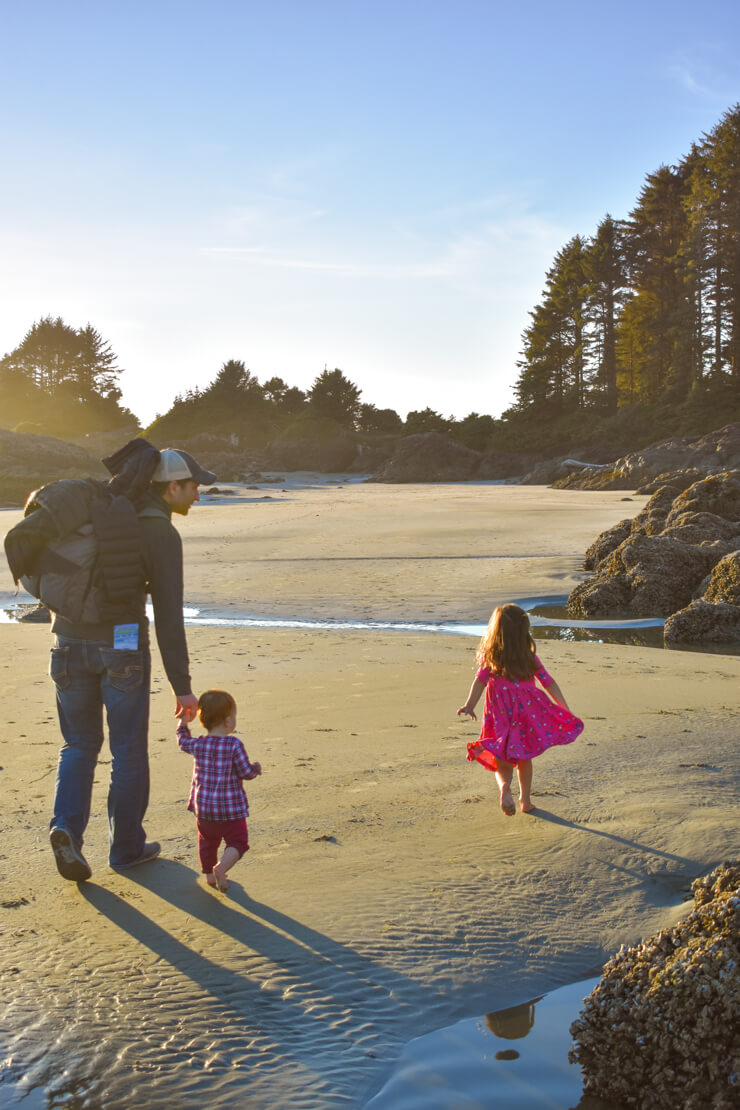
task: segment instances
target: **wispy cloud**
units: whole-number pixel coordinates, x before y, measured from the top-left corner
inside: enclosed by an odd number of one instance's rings
[[[262,266],[294,270],[328,272],[363,277],[389,278],[394,276],[405,277],[433,278],[447,276],[453,271],[449,262],[385,264],[373,264],[345,261],[338,261],[291,257],[269,252],[266,248],[241,246],[212,246],[203,248],[204,253],[240,256],[248,256],[250,260]]]
[[[716,102],[726,105],[737,98],[737,85],[738,67],[735,53],[728,59],[722,57],[719,49],[713,49],[713,57],[706,56],[708,52],[685,53],[677,57],[668,68],[668,73],[672,80],[693,96],[708,102]]]

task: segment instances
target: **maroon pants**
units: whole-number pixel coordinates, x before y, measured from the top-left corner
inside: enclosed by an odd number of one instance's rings
[[[242,857],[249,848],[246,819],[242,818],[224,821],[212,821],[196,818],[196,824],[198,832],[198,851],[203,873],[210,874],[218,860],[217,852],[223,840],[226,847],[234,847]]]

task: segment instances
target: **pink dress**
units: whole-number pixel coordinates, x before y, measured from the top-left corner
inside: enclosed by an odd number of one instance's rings
[[[496,757],[514,764],[531,759],[553,746],[569,744],[583,731],[584,723],[567,710],[554,702],[534,684],[536,677],[544,688],[551,685],[553,680],[535,655],[538,668],[535,676],[527,680],[515,680],[492,674],[488,668],[480,668],[476,677],[486,684],[484,713],[480,741],[468,744],[467,760],[480,762],[487,770],[496,771]]]

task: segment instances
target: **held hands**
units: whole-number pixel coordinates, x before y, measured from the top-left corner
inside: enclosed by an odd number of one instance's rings
[[[457,709],[457,716],[466,715],[470,717],[473,721],[477,721],[476,715],[473,709],[468,707],[467,704]]]
[[[192,694],[177,696],[175,714],[176,717],[181,723],[188,724],[194,719],[197,713],[198,703],[198,699]]]

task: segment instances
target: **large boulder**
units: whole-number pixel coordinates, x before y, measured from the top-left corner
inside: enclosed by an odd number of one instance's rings
[[[693,484],[676,497],[666,521],[666,525],[670,525],[674,519],[687,512],[713,514],[726,520],[740,523],[740,469],[719,474],[715,474]]]
[[[650,536],[639,532],[631,535],[599,563],[594,577],[576,586],[568,598],[568,611],[574,617],[584,619],[602,618],[608,616],[655,617],[667,616],[690,603],[696,587],[720,557],[707,549],[687,544],[661,536]]]
[[[686,543],[702,546],[710,546],[723,554],[732,552],[740,546],[740,522],[734,523],[712,513],[683,512],[677,516],[671,514],[671,522],[660,533],[663,537],[674,538]]]
[[[703,597],[692,601],[689,605],[670,616],[666,621],[664,628],[664,641],[669,644],[688,643],[723,644],[740,643],[740,606],[722,601],[714,602]]]
[[[399,441],[394,454],[372,479],[377,482],[398,483],[450,482],[470,480],[480,466],[481,454],[457,443],[439,432],[429,432],[405,437]]]
[[[59,478],[106,478],[110,476],[100,460],[77,445],[49,436],[16,432],[0,428],[0,506],[23,505],[31,491]],[[122,446],[125,440],[121,440],[116,446]]]
[[[292,471],[306,470],[324,473],[334,473],[349,470],[357,456],[357,446],[351,437],[337,436],[324,440],[316,438],[277,439],[266,446],[262,453],[264,465],[269,468]]]
[[[585,1100],[594,1097],[641,1110],[724,1110],[738,1106],[738,1072],[740,1068],[740,1027],[737,1020],[737,998],[740,991],[740,864],[731,860],[692,884],[694,909],[676,925],[631,948],[622,948],[605,966],[603,976],[586,1000],[578,1018],[569,1029],[575,1043],[568,1057],[582,1066]]]

